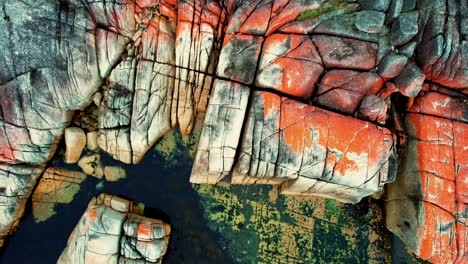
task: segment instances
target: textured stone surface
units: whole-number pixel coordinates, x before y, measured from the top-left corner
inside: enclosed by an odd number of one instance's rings
[[[463,119],[466,118],[466,103],[462,103],[463,99],[435,92],[428,92],[417,97],[414,104],[406,115],[405,121],[408,132],[408,141],[404,158],[395,183],[388,185],[386,201],[387,219],[387,227],[397,235],[421,257],[428,260],[432,263],[466,263],[466,209],[466,177],[468,172],[467,143],[466,131],[468,127]]]
[[[462,1],[414,1],[410,0],[354,1],[230,1],[205,0],[163,1],[48,1],[26,1],[2,3],[0,50],[5,51],[0,58],[0,192],[2,201],[0,235],[2,239],[13,230],[45,164],[55,153],[66,128],[80,130],[78,140],[66,140],[68,161],[79,161],[84,144],[88,148],[81,162],[88,174],[102,175],[93,155],[100,149],[124,163],[138,163],[153,144],[177,125],[183,134],[191,133],[197,120],[205,118],[191,179],[194,183],[215,183],[233,172],[232,182],[282,184],[280,191],[286,194],[320,195],[352,203],[380,189],[384,183],[392,181],[397,170],[396,152],[402,165],[410,157],[432,168],[437,160],[426,157],[429,147],[414,152],[414,145],[440,144],[448,139],[461,145],[458,129],[466,124],[467,52],[467,5]],[[420,172],[399,170],[400,175],[416,175],[426,183],[416,192],[418,199],[427,201],[415,211],[438,212],[425,222],[417,222],[418,217],[410,218],[409,225],[417,224],[420,231],[405,242],[414,245],[411,239],[424,238],[426,244],[437,244],[438,249],[415,250],[433,263],[449,260],[441,252],[455,252],[446,243],[446,235],[456,234],[457,258],[463,258],[463,232],[453,232],[440,222],[456,218],[456,230],[464,229],[463,202],[465,191],[460,183],[464,178],[464,159],[439,156],[444,164],[459,164],[454,181],[443,171],[444,177]],[[414,131],[425,130],[445,135],[420,138]],[[437,225],[447,233],[437,238],[432,236],[430,227]],[[414,205],[405,203],[392,209],[398,215]],[[446,132],[437,118],[449,120],[453,131]],[[392,193],[395,197],[406,197],[406,187]],[[133,238],[121,247],[141,247]],[[464,149],[453,148],[453,156],[462,157]],[[450,150],[440,150],[441,155],[450,155]],[[427,119],[416,119],[423,112]],[[450,194],[439,199],[439,192]],[[434,84],[423,85],[425,79]]]
[[[66,247],[62,253],[57,263],[71,264],[86,263],[162,263],[162,259],[167,250],[171,228],[168,224],[164,223],[160,220],[148,218],[141,215],[136,206],[131,202],[122,198],[106,194],[101,194],[100,196],[91,200],[85,212],[70,236]]]
[[[419,14],[418,11],[411,11],[413,12],[401,13],[400,15],[392,25],[391,36],[392,44],[396,46],[402,45],[406,43],[412,39],[418,32],[418,25],[417,23]]]
[[[384,23],[385,17],[385,13],[374,11],[362,11],[364,12],[359,12],[357,15],[357,19],[355,23],[355,26],[360,30],[364,32],[371,33],[379,33],[382,29]]]
[[[82,129],[77,127],[70,127],[65,129],[65,146],[66,144],[65,161],[67,163],[76,163],[80,158],[82,152],[86,144],[87,140],[86,135]]]
[[[66,204],[70,203],[75,195],[80,190],[80,185],[86,178],[86,174],[74,171],[69,171],[62,169],[49,167],[44,172],[32,196],[32,204],[33,214],[36,222],[44,221],[55,214],[56,214],[54,207],[58,204]]]

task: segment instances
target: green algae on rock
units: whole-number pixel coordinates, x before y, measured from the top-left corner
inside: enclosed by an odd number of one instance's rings
[[[274,192],[275,188],[270,186],[232,186],[226,183],[219,183],[215,186],[205,185],[193,185],[194,189],[200,194],[201,200],[209,226],[230,241],[230,252],[236,260],[243,263],[390,263],[390,241],[382,223],[381,207],[366,201],[362,202],[362,207],[346,205],[329,199],[281,195],[275,198]],[[374,221],[369,224],[369,218]]]
[[[67,204],[71,202],[80,189],[80,185],[86,178],[86,174],[79,172],[72,171],[56,168],[48,168],[44,173],[32,197],[32,211],[36,222],[41,222],[46,220],[56,214],[55,208],[56,204]]]

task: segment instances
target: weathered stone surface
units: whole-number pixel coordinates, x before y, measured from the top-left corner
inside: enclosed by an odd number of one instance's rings
[[[86,140],[86,135],[82,129],[77,127],[70,127],[65,129],[65,146],[66,144],[65,161],[67,163],[76,163],[80,158],[82,152],[86,144],[87,138]]]
[[[399,16],[403,6],[404,2],[404,0],[391,0],[391,2],[388,10],[386,13],[386,23],[390,23],[394,22],[397,17]]]
[[[468,127],[466,123],[455,121],[460,114],[466,110],[466,106],[462,110],[457,103],[461,99],[437,93],[430,92],[416,98],[415,103],[406,116],[405,121],[408,132],[408,141],[404,158],[395,183],[388,185],[386,197],[387,227],[415,251],[417,255],[434,263],[466,263],[466,209],[466,179],[468,166],[467,138],[464,133]],[[436,109],[440,110],[437,117],[433,115]]]
[[[5,240],[17,227],[19,223],[19,218],[23,215],[27,201],[31,194],[36,183],[44,168],[43,166],[34,166],[22,164],[13,165],[0,163],[0,181],[1,185],[0,192],[0,246],[3,246]]]
[[[350,114],[356,112],[357,109],[361,101],[366,94],[377,94],[383,86],[383,79],[378,74],[369,72],[362,72],[347,70],[331,70],[324,75],[322,79],[315,99],[318,104],[337,111]]]
[[[421,33],[422,37],[417,50],[416,60],[426,75],[427,79],[431,81],[451,88],[460,89],[468,87],[468,44],[467,39],[468,29],[466,25],[468,9],[465,2],[451,1],[448,3],[441,1],[427,2],[423,9],[425,21],[425,25]]]
[[[99,147],[97,141],[98,143],[98,132],[96,131],[91,131],[93,132],[89,132],[86,134],[87,142],[86,147],[90,150],[94,151],[98,150]]]
[[[320,56],[311,39],[306,36],[279,34],[273,34],[266,39],[261,57],[256,83],[257,86],[261,87],[274,89],[296,97],[310,98],[320,77],[324,70]]]
[[[126,171],[122,167],[116,166],[105,166],[104,169],[104,175],[106,180],[112,182],[117,181],[121,179],[126,178]]]
[[[235,160],[234,160],[246,113],[250,93],[250,89],[244,86],[234,82],[228,82],[219,80],[215,80],[213,93],[209,103],[202,132],[200,138],[190,180],[193,183],[208,183],[213,184],[217,182],[230,172]]]
[[[359,3],[361,4],[362,8],[370,10],[375,10],[383,12],[387,11],[387,10],[389,7],[391,0],[360,0]]]
[[[82,170],[85,174],[96,177],[96,178],[101,179],[104,175],[104,167],[101,161],[101,159],[100,154],[96,153],[91,155],[83,157],[79,160],[78,165]]]
[[[355,25],[358,29],[364,32],[371,33],[379,33],[382,29],[385,19],[385,14],[381,12],[373,11],[364,11],[358,13]]]
[[[316,45],[324,63],[327,68],[338,68],[357,69],[366,70],[371,69],[375,66],[376,62],[377,45],[373,43],[362,41],[346,38],[333,37],[333,36],[318,35],[312,38],[315,44]]]
[[[401,72],[406,65],[408,59],[406,56],[393,53],[388,53],[382,60],[379,64],[378,67],[378,74],[384,78],[389,79],[391,79],[397,77]]]
[[[394,23],[392,24],[391,35],[392,44],[396,46],[402,45],[410,41],[418,32],[418,18],[419,14],[417,10],[405,13],[401,13]]]
[[[293,180],[282,188],[284,193],[293,194],[319,195],[336,199],[347,202],[357,202],[363,197],[380,190],[384,183],[393,179],[392,172],[387,170],[394,165],[394,150],[392,134],[387,130],[374,125],[301,103],[266,92],[255,92],[240,148],[239,160],[233,172],[232,182],[245,184],[258,182],[265,183],[278,183]]]
[[[362,100],[359,107],[359,116],[363,117],[364,119],[377,122],[381,124],[385,124],[387,117],[387,108],[388,108],[387,104],[384,100],[377,96],[370,94],[366,94]]]
[[[221,17],[223,11],[218,1],[211,0],[207,1],[193,0],[188,1],[179,1],[177,8],[177,27],[175,44],[175,64],[177,68],[175,75],[174,92],[171,113],[172,125],[179,123],[180,129],[183,134],[189,134],[193,128],[196,112],[204,112],[206,108],[212,82],[212,76],[219,51],[218,45],[215,41],[222,31],[223,21]],[[262,21],[262,18],[255,19]]]
[[[91,200],[87,209],[73,231],[68,241],[67,246],[62,253],[57,263],[69,263],[71,264],[82,263],[161,263],[168,246],[171,226],[156,219],[152,219],[139,215],[133,203],[119,197],[106,194],[101,194],[100,196]]]
[[[396,77],[394,81],[396,86],[399,90],[401,94],[410,97],[414,97],[418,94],[421,89],[425,79],[425,75],[416,65],[412,63],[408,63],[402,71],[398,77]]]
[[[224,43],[219,57],[219,61],[217,69],[217,75],[235,81],[248,85],[253,83],[255,76],[261,48],[263,41],[263,37],[251,35],[237,34],[225,37]]]
[[[56,204],[67,204],[71,202],[80,188],[80,184],[86,179],[86,174],[79,172],[65,170],[57,168],[47,168],[43,174],[32,196],[32,204],[33,214],[36,222],[41,222],[46,220],[57,213],[54,210]]]

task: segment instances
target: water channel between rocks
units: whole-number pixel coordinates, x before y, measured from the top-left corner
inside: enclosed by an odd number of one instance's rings
[[[297,197],[278,195],[276,188],[264,185],[246,186],[231,186],[224,181],[216,186],[192,185],[189,181],[196,141],[194,135],[182,141],[180,133],[176,129],[159,142],[138,165],[125,165],[103,154],[102,159],[104,164],[121,166],[127,171],[127,178],[114,182],[107,182],[90,176],[80,185],[80,189],[70,204],[59,204],[54,207],[55,214],[47,220],[36,223],[33,213],[29,208],[18,229],[9,239],[0,259],[0,263],[55,263],[67,243],[68,238],[92,197],[105,193],[119,195],[135,202],[144,204],[146,215],[164,220],[172,225],[172,231],[169,249],[164,259],[164,263],[387,263],[421,263],[409,255],[400,241],[393,239],[389,232],[385,230],[380,204],[371,198],[367,199],[356,205],[345,205],[329,199]],[[62,162],[63,156],[59,152],[50,165],[80,172],[78,165],[67,165]]]

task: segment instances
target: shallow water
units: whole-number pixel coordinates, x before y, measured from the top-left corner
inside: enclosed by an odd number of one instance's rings
[[[271,186],[230,186],[224,183],[213,187],[202,185],[193,186],[188,182],[193,160],[190,152],[196,142],[192,140],[184,143],[179,133],[170,133],[157,145],[156,150],[151,150],[139,165],[125,165],[101,154],[104,165],[119,165],[126,169],[127,178],[114,182],[107,182],[90,176],[81,184],[81,188],[71,203],[57,206],[55,215],[43,222],[35,223],[33,214],[29,209],[18,229],[8,241],[3,253],[0,257],[0,263],[55,263],[64,248],[73,229],[85,210],[90,199],[102,193],[109,193],[125,197],[137,203],[144,203],[146,215],[166,221],[172,225],[171,242],[163,263],[351,263],[389,263],[393,254],[392,263],[416,263],[413,257],[409,256],[398,241],[391,249],[391,236],[385,231],[379,206],[365,201],[356,206],[344,205],[329,199],[303,198],[278,195]],[[57,154],[51,165],[79,171],[79,166],[63,164],[61,155]],[[378,237],[373,243],[369,239],[375,235],[376,230]]]

